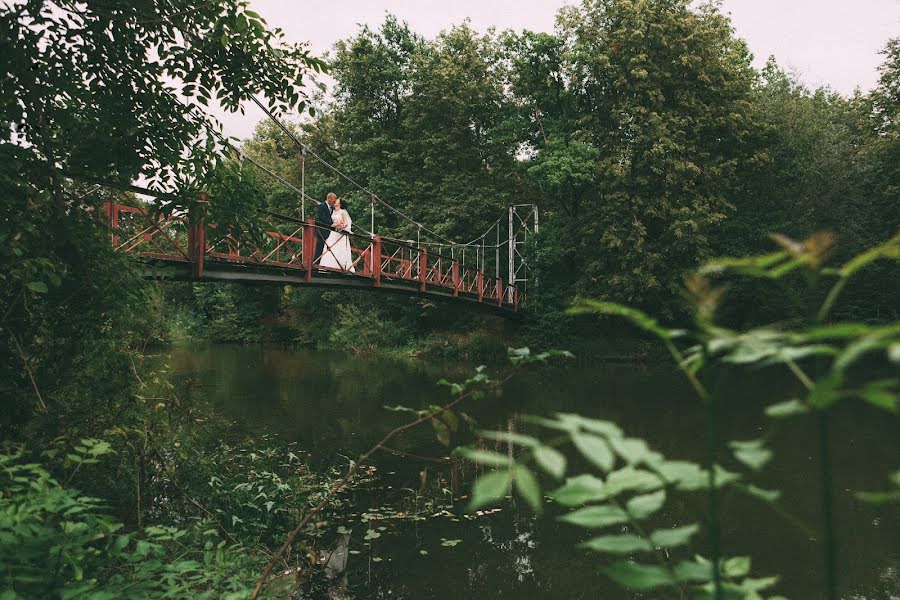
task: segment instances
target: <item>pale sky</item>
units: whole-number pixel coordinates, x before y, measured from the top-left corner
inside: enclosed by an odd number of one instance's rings
[[[843,94],[850,94],[857,86],[866,92],[877,82],[877,66],[883,61],[879,51],[890,37],[900,36],[900,0],[723,0],[723,10],[731,15],[737,35],[748,42],[758,67],[772,54],[782,66],[797,73],[806,83],[813,86],[826,85]],[[388,12],[409,23],[413,30],[429,39],[450,26],[469,18],[474,28],[482,31],[493,25],[498,29],[553,31],[556,12],[567,0],[331,0],[323,2],[301,2],[297,0],[251,0],[251,7],[272,25],[283,29],[289,41],[308,42],[313,52],[319,56],[330,50],[335,42],[355,34],[362,23],[377,27]],[[219,113],[228,133],[242,138],[249,135],[262,114],[252,103],[246,107],[246,115]]]

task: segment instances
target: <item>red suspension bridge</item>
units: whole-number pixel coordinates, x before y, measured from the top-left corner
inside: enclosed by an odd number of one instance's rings
[[[375,235],[349,234],[354,272],[319,266],[314,260],[318,225],[312,219],[304,220],[266,212],[267,231],[253,242],[218,230],[216,224],[205,222],[203,206],[192,215],[156,216],[145,208],[107,201],[104,205],[111,243],[116,251],[137,255],[146,259],[146,276],[194,280],[231,281],[369,289],[395,293],[430,295],[467,301],[501,312],[515,312],[525,306],[525,292],[498,277],[499,263],[493,275],[487,273],[484,247],[474,253],[476,265],[468,264],[462,259],[432,251],[422,244],[400,241]],[[516,243],[512,238],[508,245],[511,252],[517,252]],[[509,265],[514,278],[516,267],[514,259]]]
[[[509,205],[507,235],[501,242],[501,227],[507,215],[494,222],[481,236],[462,245],[446,238],[411,218],[328,162],[300,140],[256,96],[250,98],[300,149],[301,179],[299,188],[237,149],[215,129],[208,130],[226,148],[298,195],[301,219],[266,212],[268,229],[249,243],[246,236],[237,237],[205,220],[205,197],[193,214],[158,216],[143,207],[110,202],[104,204],[111,242],[116,251],[138,255],[147,260],[147,276],[197,280],[241,281],[261,283],[334,286],[436,296],[467,301],[500,312],[515,312],[526,306],[527,267],[523,250],[529,234],[538,232],[538,213],[535,204]],[[361,234],[345,233],[351,245],[352,269],[341,270],[319,265],[315,259],[317,233],[330,226],[306,218],[305,203],[320,204],[305,193],[305,161],[308,154],[370,200],[370,231]],[[417,231],[415,243],[376,235],[375,205],[403,219]],[[506,251],[505,282],[501,275],[501,250],[505,245]],[[161,195],[132,185],[130,190],[154,196]],[[475,260],[466,262],[466,249]],[[488,242],[493,232],[497,243]],[[488,263],[492,262],[493,274],[489,273]]]

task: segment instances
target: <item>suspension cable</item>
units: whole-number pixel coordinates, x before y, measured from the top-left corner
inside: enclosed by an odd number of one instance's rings
[[[250,95],[251,100],[301,149],[307,148],[308,153],[329,169],[355,186],[360,190],[374,198],[377,202],[404,219],[415,225],[443,242],[452,243],[453,241],[442,236],[404,213],[379,197],[371,190],[367,188],[339,169],[327,161],[301,141],[260,101],[254,95]]]

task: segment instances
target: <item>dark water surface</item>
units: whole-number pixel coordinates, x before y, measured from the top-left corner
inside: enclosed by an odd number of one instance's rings
[[[446,401],[448,391],[434,383],[442,377],[459,380],[471,373],[471,367],[258,346],[214,346],[172,351],[169,358],[173,378],[190,382],[227,414],[253,431],[264,431],[309,450],[316,465],[334,465],[355,457],[410,415],[385,411],[383,405],[422,406]],[[362,537],[369,525],[353,523],[346,576],[348,598],[440,599],[499,598],[517,600],[639,598],[611,584],[597,571],[606,559],[575,547],[589,535],[555,520],[552,503],[540,518],[510,501],[496,514],[474,519],[461,518],[463,503],[448,513],[418,521],[384,521],[381,537],[366,544]],[[723,550],[726,555],[752,555],[754,576],[781,574],[781,582],[765,596],[781,593],[793,599],[823,598],[817,432],[813,419],[795,418],[779,422],[776,430],[762,412],[765,404],[790,398],[799,391],[789,376],[774,370],[724,377],[719,439],[723,442],[720,459],[728,468],[739,469],[723,446],[728,439],[751,439],[771,431],[775,458],[753,482],[765,488],[782,490],[782,502],[809,530],[796,527],[757,501],[730,495],[724,498]],[[518,415],[574,412],[617,422],[628,435],[643,437],[671,459],[702,459],[706,414],[678,373],[665,365],[601,364],[543,368],[519,375],[505,386],[501,395],[465,406],[481,428],[523,429]],[[868,506],[854,499],[853,491],[886,488],[887,473],[900,467],[900,428],[898,418],[862,404],[846,402],[833,412],[831,438],[841,598],[856,600],[893,600],[900,597],[900,506]],[[467,494],[471,483],[440,464],[383,454],[376,459],[386,503],[404,496],[408,504],[419,489],[445,490],[443,504],[452,505],[452,491]],[[406,433],[392,448],[421,456],[447,456],[428,426]],[[688,502],[702,497],[672,496],[660,524],[684,525],[701,519]],[[706,540],[697,537],[691,551],[709,556]]]

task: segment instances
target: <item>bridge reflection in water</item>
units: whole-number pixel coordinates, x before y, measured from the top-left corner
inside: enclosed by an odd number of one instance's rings
[[[104,207],[110,230],[110,239],[114,250],[140,256],[148,260],[147,276],[197,280],[222,280],[301,285],[328,286],[377,290],[394,293],[419,294],[462,300],[502,313],[516,312],[525,306],[525,296],[515,286],[505,285],[503,279],[485,273],[484,268],[465,264],[456,258],[428,252],[427,247],[374,235],[344,234],[350,237],[354,272],[320,267],[314,262],[317,226],[312,219],[305,221],[267,212],[269,230],[252,243],[243,236],[220,230],[213,224],[206,223],[202,214],[155,216],[142,207],[106,202]]]

